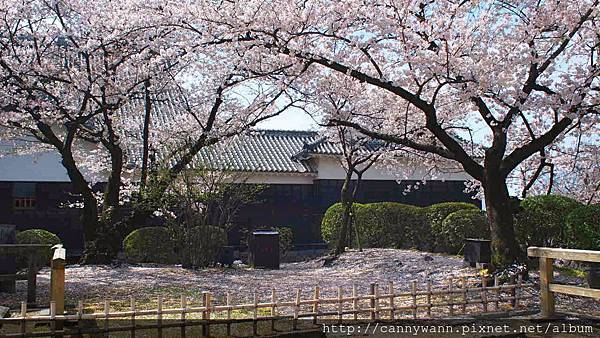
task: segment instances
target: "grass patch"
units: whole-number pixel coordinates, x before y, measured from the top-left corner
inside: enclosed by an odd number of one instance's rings
[[[573,277],[582,278],[586,278],[587,274],[585,270],[578,269],[564,266],[558,266],[554,268],[561,273],[568,276]]]

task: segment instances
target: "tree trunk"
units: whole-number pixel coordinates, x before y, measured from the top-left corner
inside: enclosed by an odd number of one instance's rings
[[[111,170],[104,195],[102,214],[99,220],[98,229],[93,239],[93,247],[88,248],[83,258],[82,262],[91,264],[100,263],[108,263],[115,259],[121,247],[122,240],[119,231],[117,231],[115,224],[119,216],[120,202],[119,198],[121,189],[122,181],[121,179],[123,167],[123,151],[117,144],[104,144],[110,153],[111,161]]]
[[[353,171],[349,168],[344,181],[341,192],[341,203],[344,208],[342,218],[342,223],[339,230],[338,235],[337,243],[335,251],[335,256],[339,255],[345,251],[345,248],[348,243],[348,235],[351,217],[350,217],[352,206],[352,198],[350,188],[351,180]]]
[[[487,215],[491,233],[493,257],[492,255],[492,263],[495,268],[501,269],[507,267],[519,259],[519,249],[516,242],[514,226],[514,211],[505,180],[498,176],[488,175],[483,185],[484,190]]]
[[[149,89],[150,85],[150,80],[146,80],[144,83],[144,96],[145,100],[144,107],[144,120],[142,138],[143,143],[142,158],[142,162],[140,184],[140,190],[142,191],[145,189],[147,181],[148,173],[149,147],[149,132],[151,115],[152,107],[152,101],[150,95]]]
[[[83,207],[81,219],[83,229],[84,243],[84,257],[83,261],[86,261],[87,254],[95,251],[95,239],[99,229],[98,208],[97,201],[92,190],[89,186],[83,175],[77,167],[70,151],[64,150],[61,155],[62,157],[62,163],[65,168],[70,179],[75,189],[75,191],[81,194],[83,201]],[[91,255],[88,262],[96,262],[97,260]]]

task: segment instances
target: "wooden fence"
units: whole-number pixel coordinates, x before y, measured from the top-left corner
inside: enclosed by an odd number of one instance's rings
[[[529,257],[539,257],[540,281],[540,304],[542,316],[547,318],[551,318],[555,316],[555,304],[554,293],[559,293],[578,296],[600,299],[600,290],[570,285],[553,284],[553,263],[554,259],[560,259],[600,263],[600,251],[584,250],[529,247],[527,251]]]
[[[520,308],[522,300],[532,297],[523,291],[534,284],[523,283],[521,278],[506,284],[500,284],[498,279],[492,280],[486,278],[450,279],[444,286],[434,288],[430,282],[425,285],[417,285],[416,281],[409,285],[409,291],[398,291],[391,282],[385,286],[370,284],[366,294],[359,294],[356,284],[345,290],[341,287],[327,290],[327,297],[322,294],[323,289],[317,286],[312,291],[296,289],[293,299],[280,299],[274,287],[268,300],[262,300],[254,291],[251,303],[234,304],[228,292],[221,302],[216,302],[211,293],[203,291],[201,304],[190,304],[188,297],[182,297],[178,307],[165,309],[163,297],[159,297],[156,309],[137,309],[135,299],[131,298],[129,311],[111,311],[109,300],[104,301],[104,310],[100,312],[86,313],[83,302],[79,302],[76,309],[66,314],[57,313],[57,304],[51,301],[49,315],[28,315],[26,303],[22,303],[20,316],[0,320],[5,327],[12,326],[13,330],[5,330],[5,337],[73,336],[88,333],[107,334],[119,331],[129,331],[134,338],[136,330],[154,329],[157,336],[161,337],[163,328],[181,327],[181,336],[185,336],[185,328],[191,326],[201,326],[203,336],[211,336],[211,327],[221,330],[219,335],[232,335],[232,326],[244,322],[252,324],[252,335],[259,335],[258,322],[271,321],[269,332],[298,330],[299,324],[316,324],[323,321],[384,320],[461,317],[468,314],[503,311]],[[51,327],[42,332],[32,332],[30,323],[46,323]],[[116,326],[110,325],[114,319],[129,324]],[[275,328],[282,319],[286,321],[287,328]],[[81,323],[95,323],[91,328]]]

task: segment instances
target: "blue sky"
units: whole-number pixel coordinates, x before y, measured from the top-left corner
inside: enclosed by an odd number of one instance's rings
[[[314,130],[318,129],[317,123],[307,114],[301,110],[292,108],[273,118],[267,120],[257,125],[257,127],[261,129],[295,130]]]

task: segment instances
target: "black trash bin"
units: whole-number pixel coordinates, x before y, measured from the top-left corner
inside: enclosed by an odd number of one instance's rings
[[[258,231],[253,231],[249,247],[249,262],[251,266],[256,268],[279,269],[280,265],[279,248],[279,232],[266,230],[262,230]]]
[[[470,267],[474,267],[478,264],[491,264],[491,241],[484,239],[477,239],[467,238],[465,239],[464,256],[464,260],[469,263]]]

